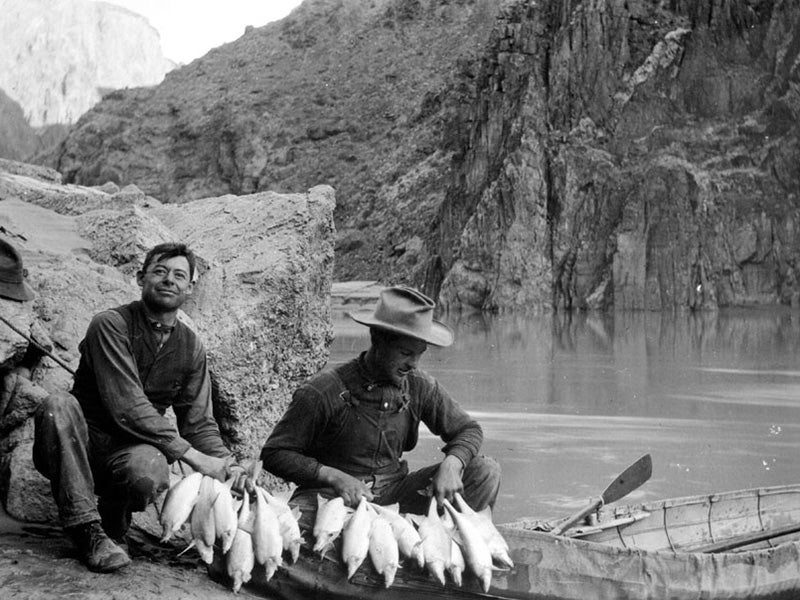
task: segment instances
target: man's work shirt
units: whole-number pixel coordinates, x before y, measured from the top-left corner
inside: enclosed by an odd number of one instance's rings
[[[186,325],[179,321],[164,344],[160,347],[159,338],[144,311],[141,300],[130,304],[100,313],[94,317],[79,348],[81,357],[72,392],[82,407],[96,452],[110,451],[118,446],[145,443],[158,448],[171,462],[181,457],[191,447],[209,455],[223,457],[231,454],[223,445],[212,411],[210,379],[206,362],[206,353],[198,336]],[[176,414],[178,430],[164,414],[170,405]]]
[[[406,466],[400,460],[403,452],[412,450],[417,443],[419,422],[423,423],[446,443],[442,452],[458,457],[465,466],[479,452],[483,436],[481,428],[432,377],[419,370],[412,371],[407,376],[402,389],[387,381],[377,381],[368,371],[363,352],[358,358],[332,369],[324,370],[305,383],[295,392],[286,413],[276,425],[262,450],[261,456],[265,468],[274,474],[303,486],[315,486],[321,464],[332,467],[359,478],[396,473]]]

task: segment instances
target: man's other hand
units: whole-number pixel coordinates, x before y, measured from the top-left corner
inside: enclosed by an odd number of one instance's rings
[[[432,479],[431,483],[436,500],[439,505],[442,505],[445,498],[450,502],[454,502],[454,496],[456,492],[463,493],[463,488],[462,473],[464,468],[462,463],[457,457],[447,455],[441,463],[437,472]]]
[[[374,496],[369,487],[362,481],[337,469],[326,466],[321,466],[319,473],[319,478],[325,483],[334,489],[344,500],[345,505],[352,507],[357,506],[362,496],[369,501],[373,500]]]

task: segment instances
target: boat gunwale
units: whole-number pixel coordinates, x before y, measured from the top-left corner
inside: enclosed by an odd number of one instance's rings
[[[785,484],[783,485],[748,488],[705,494],[697,494],[627,505],[616,507],[606,506],[599,510],[613,510],[613,515],[632,514],[641,511],[655,513],[671,508],[694,505],[717,504],[723,501],[733,501],[746,498],[757,498],[787,494],[798,494],[798,508],[800,512],[800,484]],[[617,551],[651,555],[710,556],[707,552],[688,549],[684,550],[668,549],[653,549],[641,548],[627,544],[620,546],[598,540],[587,539],[583,537],[555,536],[541,529],[526,528],[525,524],[542,522],[532,519],[523,519],[497,525],[498,530],[505,536],[506,532],[519,536],[545,536],[557,541],[575,543],[579,546],[586,544],[586,548],[611,550],[614,555]],[[785,544],[800,545],[800,539],[788,540],[766,547],[744,550],[714,553],[718,556],[734,555],[738,557],[747,556],[749,561],[755,559],[758,554],[773,552]],[[621,533],[628,525],[611,527],[608,531],[616,529]]]

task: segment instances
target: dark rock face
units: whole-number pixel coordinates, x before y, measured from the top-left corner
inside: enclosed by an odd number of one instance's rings
[[[603,0],[531,2],[382,0],[367,5],[353,1],[308,0],[286,20],[247,32],[244,37],[173,73],[158,88],[113,93],[82,119],[53,162],[68,183],[133,183],[164,202],[268,189],[286,191],[328,182],[337,189],[337,277],[418,283],[451,309],[712,309],[720,306],[798,301],[796,204],[800,187],[799,96],[800,8],[795,2],[756,0]]]
[[[550,306],[558,308],[697,309],[756,303],[797,303],[797,223],[800,97],[790,91],[797,82],[800,7],[790,2],[672,2],[670,11],[647,3],[601,1],[551,4],[542,10],[519,3],[503,13],[486,63],[479,78],[476,114],[452,183],[430,236],[426,283],[449,307],[493,310]]]

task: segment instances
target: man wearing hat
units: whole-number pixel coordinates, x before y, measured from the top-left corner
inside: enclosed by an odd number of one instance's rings
[[[382,291],[373,313],[347,313],[354,321],[370,327],[371,343],[369,349],[343,365],[325,369],[303,384],[294,394],[286,413],[276,425],[260,453],[264,467],[272,473],[298,485],[292,500],[305,511],[314,512],[317,492],[326,497],[342,496],[348,506],[356,506],[362,496],[381,505],[400,503],[400,511],[425,515],[431,494],[441,503],[459,491],[474,510],[494,505],[499,488],[500,470],[495,460],[479,455],[483,437],[481,427],[458,404],[436,380],[418,368],[419,360],[429,345],[445,347],[453,343],[453,330],[433,318],[434,302],[419,291],[406,287],[390,287]],[[441,462],[410,473],[402,454],[416,447],[420,422],[445,443]]]
[[[8,333],[9,347],[0,351],[0,379],[2,383],[0,390],[0,434],[4,433],[3,428],[18,424],[18,418],[9,415],[15,412],[15,404],[22,401],[23,396],[37,396],[45,391],[30,382],[32,372],[38,365],[44,354],[35,345],[25,343],[24,339],[12,330],[13,320],[26,321],[30,324],[30,337],[43,348],[52,348],[52,343],[40,323],[32,315],[29,302],[35,298],[35,293],[25,280],[26,274],[21,257],[16,248],[4,239],[0,239],[0,300],[6,305],[1,312],[7,327],[0,325]],[[5,344],[6,340],[5,335],[0,343]]]
[[[22,259],[17,251],[11,244],[0,238],[0,297],[20,302],[33,300],[35,295],[32,289],[25,280],[25,269],[23,268]]]

